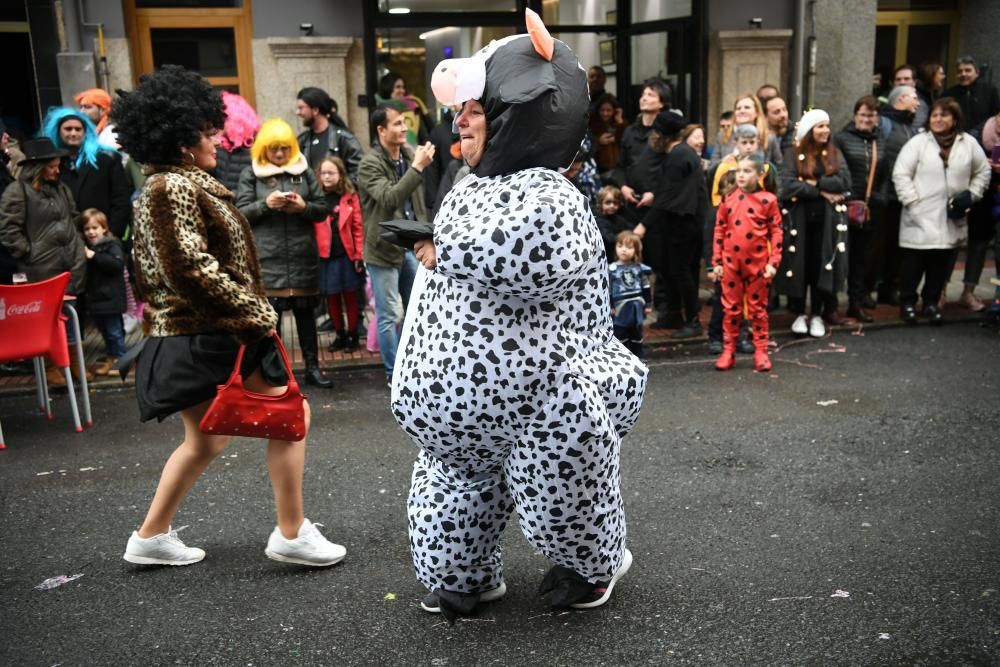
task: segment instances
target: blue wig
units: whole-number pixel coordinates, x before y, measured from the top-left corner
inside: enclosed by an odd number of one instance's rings
[[[99,144],[97,132],[93,122],[84,114],[78,110],[66,107],[51,107],[44,120],[38,136],[50,139],[56,147],[65,149],[68,147],[60,140],[59,128],[63,122],[70,118],[78,120],[83,124],[84,134],[82,142],[75,161],[75,166],[78,170],[85,162],[95,167],[97,166],[97,155],[102,148]]]

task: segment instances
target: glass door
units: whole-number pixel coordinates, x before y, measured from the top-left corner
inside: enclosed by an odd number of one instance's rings
[[[891,89],[892,77],[895,68],[903,64],[909,64],[917,68],[923,63],[937,62],[943,66],[950,82],[954,80],[956,62],[958,55],[959,13],[954,11],[879,11],[877,15],[875,73],[876,91],[885,94]],[[945,87],[951,84],[946,80]]]

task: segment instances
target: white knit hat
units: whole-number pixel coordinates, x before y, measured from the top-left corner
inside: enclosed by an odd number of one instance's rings
[[[796,125],[795,136],[796,145],[811,131],[813,127],[821,122],[830,122],[829,114],[822,109],[814,108],[803,115]]]

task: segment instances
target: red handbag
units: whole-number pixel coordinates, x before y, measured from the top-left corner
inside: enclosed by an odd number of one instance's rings
[[[294,441],[304,440],[306,433],[304,406],[304,396],[301,392],[292,372],[286,350],[280,338],[275,333],[273,337],[282,358],[288,377],[288,386],[282,395],[269,395],[250,392],[244,388],[241,373],[241,364],[247,347],[241,344],[232,373],[225,385],[218,385],[218,393],[200,422],[200,430],[204,433],[216,435],[233,435],[245,437]]]

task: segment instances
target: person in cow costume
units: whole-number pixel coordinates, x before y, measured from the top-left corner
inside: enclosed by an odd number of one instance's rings
[[[431,85],[440,104],[464,106],[455,120],[463,156],[473,170],[450,190],[437,212],[432,240],[417,241],[415,251],[423,267],[417,275],[393,375],[391,405],[397,422],[420,448],[408,499],[409,538],[417,579],[430,591],[421,603],[425,611],[443,613],[450,622],[507,592],[501,559],[501,536],[513,511],[530,545],[555,564],[545,577],[539,592],[551,607],[591,608],[603,605],[630,564],[620,483],[620,443],[638,419],[648,369],[613,337],[606,256],[602,238],[584,196],[559,172],[570,165],[586,131],[588,100],[586,74],[567,45],[551,37],[536,14],[527,10],[529,33],[494,41],[470,58],[445,60],[435,69]]]
[[[721,299],[723,314],[723,351],[715,365],[718,370],[730,370],[735,364],[735,351],[743,317],[751,321],[755,371],[766,372],[772,367],[767,351],[769,339],[768,305],[770,284],[780,264],[783,234],[776,195],[760,189],[759,179],[764,172],[764,162],[752,155],[739,158],[735,175],[737,188],[732,191],[719,206],[714,232],[713,257],[710,278],[721,283]]]

